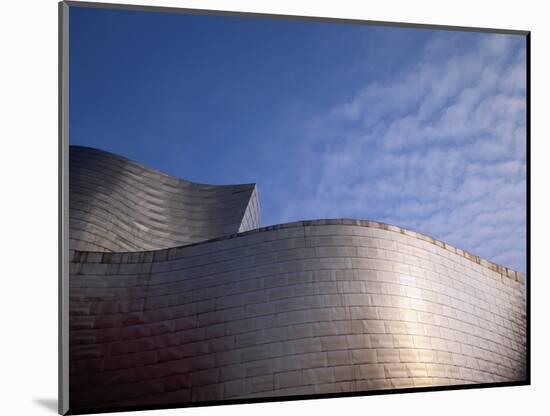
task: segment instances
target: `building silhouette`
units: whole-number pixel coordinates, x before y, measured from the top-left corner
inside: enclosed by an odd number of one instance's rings
[[[70,410],[194,403],[209,401],[358,392],[375,390],[523,381],[526,377],[526,316],[523,275],[416,232],[374,221],[342,220],[301,221],[260,228],[258,193],[255,184],[223,186],[203,185],[174,178],[121,157],[95,149],[70,146]]]

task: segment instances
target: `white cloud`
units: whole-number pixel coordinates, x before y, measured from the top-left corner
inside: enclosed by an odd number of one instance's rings
[[[526,137],[525,122],[525,52],[519,37],[486,34],[477,36],[478,41],[453,53],[460,35],[438,35],[428,43],[413,69],[405,73],[397,73],[387,82],[368,82],[350,98],[310,121],[304,152],[304,163],[301,177],[294,186],[293,204],[285,204],[280,221],[310,218],[354,217],[380,220],[420,231],[515,269],[525,270],[525,179],[526,175],[525,158]]]

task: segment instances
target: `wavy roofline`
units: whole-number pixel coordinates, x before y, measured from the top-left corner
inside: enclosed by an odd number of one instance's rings
[[[315,220],[303,220],[272,225],[237,233],[222,236],[189,244],[155,250],[127,252],[106,252],[84,251],[73,251],[73,253],[84,254],[96,254],[100,259],[104,255],[108,255],[111,263],[125,263],[124,257],[132,257],[132,263],[146,262],[143,256],[140,262],[138,253],[157,253],[161,254],[166,251],[166,259],[172,258],[168,252],[178,249],[202,245],[218,241],[233,239],[254,234],[276,230],[312,226],[337,225],[357,226],[369,228],[386,230],[418,239],[432,244],[471,261],[512,280],[525,284],[525,274],[482,258],[467,251],[455,247],[442,241],[422,233],[417,232],[401,227],[381,222],[370,220],[344,219],[317,219]],[[114,261],[113,257],[120,257],[120,261]],[[96,262],[102,262],[99,258]]]
[[[197,186],[220,187],[252,187],[250,188],[257,187],[256,183],[223,184],[215,184],[196,182],[192,181],[176,176],[167,173],[155,168],[151,167],[122,155],[105,150],[88,146],[72,144],[68,148],[78,148],[90,150],[107,155],[115,159],[120,159],[126,162],[131,163],[139,167],[157,174],[173,179],[175,179],[183,183],[192,185]]]

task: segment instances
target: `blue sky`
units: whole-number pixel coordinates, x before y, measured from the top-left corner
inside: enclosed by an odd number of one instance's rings
[[[70,8],[70,142],[108,150],[179,177],[198,182],[220,184],[257,182],[262,206],[262,225],[317,218],[350,218],[378,220],[422,232],[506,266],[526,271],[526,199],[525,37],[517,35],[486,34],[290,20],[174,14],[80,8]]]

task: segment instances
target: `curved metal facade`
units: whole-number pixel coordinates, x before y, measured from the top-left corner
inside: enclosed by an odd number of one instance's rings
[[[526,359],[526,329],[523,276],[421,234],[372,221],[322,220],[291,223],[263,228],[189,245],[153,251],[110,253],[76,251],[72,253],[70,291],[70,407],[78,409],[162,404],[277,396],[335,393],[411,387],[518,381],[525,379]]]
[[[257,228],[260,222],[256,185],[252,184],[218,186],[194,183],[169,176],[122,157],[96,149],[78,146],[70,146],[69,204],[70,216],[70,245],[72,249],[94,251],[139,251],[166,248],[195,242]]]

